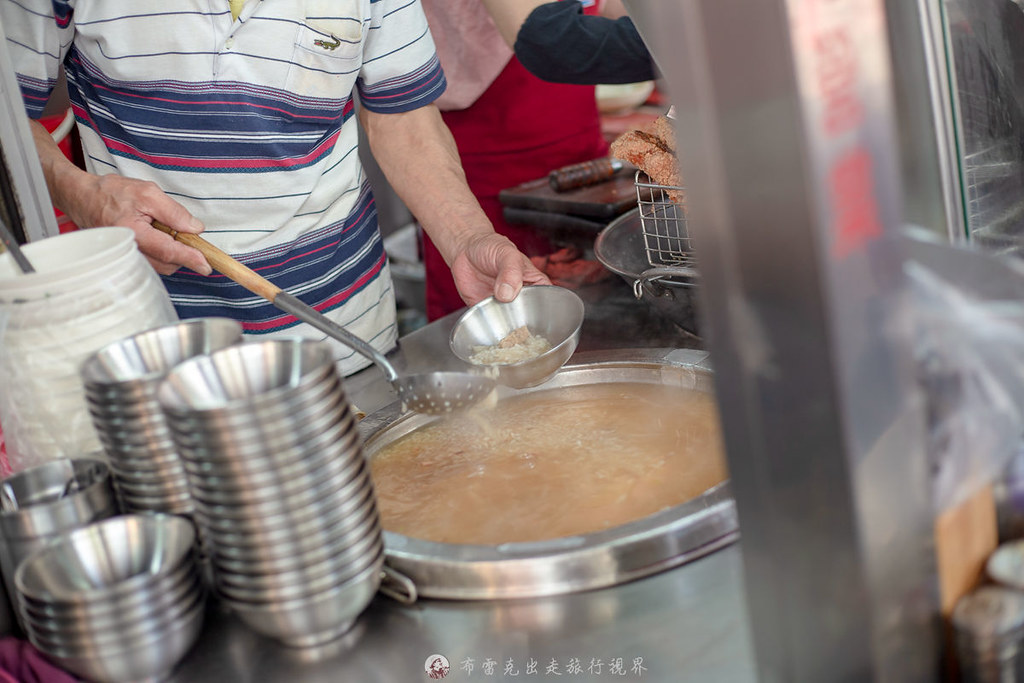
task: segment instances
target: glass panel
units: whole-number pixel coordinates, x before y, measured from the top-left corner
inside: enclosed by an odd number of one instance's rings
[[[959,138],[963,197],[969,235],[974,242],[990,250],[1024,255],[1024,10],[1015,0],[945,0],[945,23],[948,53],[951,58],[951,90],[955,95],[953,106]]]

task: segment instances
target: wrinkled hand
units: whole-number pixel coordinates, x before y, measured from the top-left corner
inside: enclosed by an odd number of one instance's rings
[[[205,230],[202,222],[195,218],[180,204],[172,199],[151,182],[128,178],[114,174],[90,176],[85,187],[78,188],[74,202],[67,205],[64,210],[75,224],[83,228],[103,226],[124,226],[133,230],[139,248],[159,274],[170,275],[183,265],[207,276],[213,271],[200,251],[176,241],[170,236],[152,227],[152,221],[156,219],[180,232],[199,233]]]
[[[551,284],[549,279],[523,254],[515,246],[509,239],[494,232],[475,237],[461,250],[453,261],[451,269],[458,291],[468,306],[493,295],[500,301],[509,302],[515,298],[524,285]]]

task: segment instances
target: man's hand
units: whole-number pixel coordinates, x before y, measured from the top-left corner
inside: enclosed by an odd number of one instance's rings
[[[391,184],[430,237],[450,267],[459,293],[466,303],[471,304],[492,295],[502,301],[511,301],[525,284],[551,284],[548,280],[509,239],[496,233],[467,184],[456,146],[436,107],[429,105],[408,112],[389,114],[374,113],[364,108],[360,112],[360,118],[375,157]]]
[[[176,241],[168,235],[152,227],[153,220],[158,220],[180,232],[200,233],[204,230],[203,224],[153,183],[114,175],[94,175],[80,169],[65,157],[42,125],[34,120],[31,126],[50,194],[55,206],[60,209],[79,227],[123,226],[132,229],[140,250],[159,273],[168,275],[184,265],[206,276],[213,271],[200,251]]]
[[[537,269],[529,259],[519,251],[508,238],[493,232],[473,239],[457,254],[451,268],[456,285],[464,301],[471,305],[493,294],[499,301],[510,302],[517,296],[523,285],[540,284],[551,284],[547,276]]]

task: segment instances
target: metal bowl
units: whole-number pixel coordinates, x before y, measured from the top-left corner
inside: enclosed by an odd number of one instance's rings
[[[308,440],[340,427],[349,428],[354,425],[354,419],[341,396],[338,401],[326,406],[316,414],[303,414],[271,420],[258,425],[215,428],[209,430],[193,428],[177,422],[173,423],[176,444],[183,455],[193,460],[245,458],[252,452],[266,452],[305,445]]]
[[[370,501],[352,511],[341,520],[314,532],[271,541],[246,542],[244,535],[241,542],[230,545],[212,545],[212,555],[217,564],[231,573],[246,575],[262,575],[299,570],[324,561],[337,559],[368,536],[380,537],[381,531],[379,515],[374,504]]]
[[[325,343],[300,339],[277,339],[240,345],[184,361],[169,373],[158,390],[158,398],[166,413],[188,417],[194,415],[213,416],[239,412],[248,413],[261,407],[274,406],[306,392],[310,386],[317,385],[330,375],[337,372],[329,346]]]
[[[349,479],[339,482],[332,481],[320,482],[306,490],[294,494],[283,500],[258,500],[245,503],[224,504],[207,502],[198,491],[193,493],[202,518],[209,520],[218,520],[228,523],[235,521],[255,520],[268,528],[275,526],[279,520],[285,523],[292,523],[295,518],[315,511],[324,514],[350,500],[371,484],[364,464],[360,466],[364,469]]]
[[[349,542],[349,538],[358,536],[358,529],[365,529],[372,525],[379,527],[379,519],[373,498],[367,500],[361,508],[344,517],[329,528],[307,537],[313,540],[324,539],[321,543],[293,547],[286,543],[258,543],[246,545],[234,545],[222,548],[214,547],[214,559],[218,567],[227,572],[243,574],[256,572],[269,573],[295,570],[332,555],[341,541]]]
[[[552,345],[550,350],[534,358],[514,363],[489,365],[497,371],[497,382],[516,388],[532,387],[547,381],[565,364],[576,349],[584,316],[584,305],[577,293],[565,288],[545,285],[524,287],[513,302],[503,303],[491,297],[471,306],[456,322],[450,337],[450,346],[456,356],[468,363],[478,347],[495,345],[516,329],[525,325],[533,335],[543,337]]]
[[[143,638],[159,634],[162,630],[190,613],[205,601],[205,593],[197,573],[193,573],[191,582],[169,596],[154,595],[149,611],[138,610],[133,613],[117,613],[114,618],[101,621],[96,619],[82,622],[63,620],[30,619],[26,621],[26,629],[36,642],[44,642],[49,647],[71,650],[93,647],[99,647],[108,649],[119,648],[125,640]]]
[[[220,465],[208,462],[198,463],[187,463],[186,471],[192,486],[219,492],[225,492],[243,489],[248,491],[284,485],[298,477],[308,476],[310,472],[317,471],[333,462],[341,461],[350,466],[358,465],[361,458],[361,452],[358,446],[358,431],[352,428],[341,440],[335,441],[324,447],[311,450],[293,462],[278,463],[273,457],[255,462],[246,461],[230,462]]]
[[[94,618],[105,619],[119,612],[129,613],[133,610],[147,610],[152,595],[173,592],[189,581],[195,572],[196,557],[194,553],[182,559],[181,563],[163,575],[146,584],[142,589],[112,596],[108,600],[85,602],[61,602],[31,597],[22,593],[18,597],[19,608],[30,612],[31,616],[38,616],[42,618],[82,620]]]
[[[313,595],[352,578],[383,555],[383,543],[379,527],[372,530],[351,545],[341,548],[336,555],[294,570],[245,574],[227,571],[215,561],[214,565],[217,570],[217,585],[219,593],[230,598],[253,602],[278,602]]]
[[[171,427],[181,435],[188,435],[198,431],[206,438],[216,438],[222,434],[248,430],[260,432],[276,430],[280,431],[282,426],[287,427],[297,422],[311,421],[323,415],[344,412],[346,398],[337,375],[330,375],[319,382],[310,384],[269,406],[253,406],[228,412],[213,412],[197,411],[171,414],[168,421]]]
[[[151,398],[156,388],[156,382],[174,367],[186,359],[220,350],[242,341],[242,327],[237,321],[225,318],[199,318],[176,323],[137,334],[104,347],[87,359],[82,366],[81,375],[87,391],[96,397],[106,399],[135,394],[140,388],[143,396]],[[142,389],[147,383],[150,388]]]
[[[212,543],[230,554],[254,544],[264,548],[274,547],[283,539],[293,542],[330,532],[340,521],[365,505],[367,498],[374,498],[368,475],[364,475],[341,495],[332,495],[329,499],[299,508],[287,509],[273,515],[240,514],[232,517],[207,515],[201,505],[196,509],[195,517]]]
[[[196,530],[190,521],[173,515],[147,514],[143,515],[125,515],[101,521],[62,536],[24,561],[15,573],[15,583],[19,594],[42,601],[76,604],[99,602],[137,591],[156,579],[173,571],[191,554],[196,542]]]
[[[687,268],[651,267],[646,258],[646,251],[639,207],[617,218],[604,228],[594,242],[595,257],[605,268],[617,274],[633,287],[636,297],[643,300],[655,311],[684,330],[695,335],[699,333],[697,307],[699,276],[695,269]]]
[[[225,602],[251,630],[279,641],[288,646],[299,647],[315,647],[336,639],[348,631],[359,616],[371,602],[380,585],[383,560],[383,555],[362,573],[343,583],[306,598],[270,603],[255,603],[225,598]]]

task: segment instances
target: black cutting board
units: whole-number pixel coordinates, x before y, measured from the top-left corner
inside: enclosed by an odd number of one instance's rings
[[[629,170],[603,182],[562,192],[557,192],[551,188],[546,177],[503,190],[499,194],[499,201],[506,207],[603,219],[612,219],[638,206],[633,171]]]

